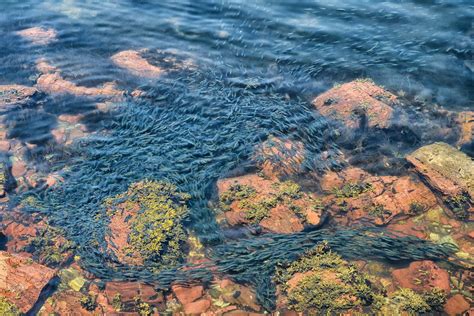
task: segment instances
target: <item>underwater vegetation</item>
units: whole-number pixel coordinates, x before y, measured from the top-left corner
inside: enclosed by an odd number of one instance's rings
[[[221,194],[219,204],[222,211],[230,211],[230,206],[234,201],[238,201],[238,208],[243,211],[247,220],[254,224],[258,224],[262,220],[268,216],[271,209],[279,205],[283,205],[289,207],[290,211],[298,214],[299,207],[293,204],[293,202],[307,196],[302,193],[299,185],[293,181],[290,180],[282,182],[274,182],[271,186],[274,191],[264,195],[258,195],[256,188],[250,185],[240,184],[234,184],[229,187],[230,188]]]
[[[327,242],[323,242],[314,248],[305,253],[297,260],[293,262],[288,266],[278,266],[276,273],[276,281],[283,288],[287,295],[288,299],[288,306],[296,311],[312,313],[317,312],[339,312],[356,306],[369,305],[374,301],[375,289],[372,288],[368,277],[358,271],[357,267],[342,259],[342,257],[330,250]],[[302,278],[296,282],[292,282],[297,275]]]
[[[187,238],[187,234],[183,225],[183,221],[188,214],[187,201],[191,199],[189,195],[178,191],[177,187],[167,182],[144,180],[130,185],[127,191],[112,198],[106,199],[105,204],[108,210],[108,216],[112,218],[119,212],[128,212],[126,222],[129,227],[128,242],[125,251],[129,254],[137,253],[145,263],[156,271],[164,267],[174,266],[183,260],[184,256],[183,247]]]
[[[441,311],[446,301],[446,293],[441,289],[435,287],[427,291],[418,293],[408,288],[400,288],[388,296],[386,290],[373,282],[373,276],[360,272],[357,266],[344,260],[340,255],[332,251],[327,242],[324,241],[303,254],[295,261],[277,266],[274,279],[287,298],[288,307],[297,311],[311,314],[324,312],[331,313],[341,313],[346,310],[370,307],[372,311],[381,311],[388,312],[397,310],[401,312],[418,313]]]
[[[411,289],[405,288],[401,288],[395,292],[391,295],[391,299],[400,310],[412,313],[422,313],[440,311],[443,309],[443,306],[446,302],[446,295],[444,291],[438,288],[434,288],[421,294],[417,293]]]
[[[35,259],[50,267],[56,267],[61,264],[74,249],[76,245],[72,242],[63,238],[64,233],[61,229],[47,225],[47,226],[38,230],[38,235],[31,240],[28,247]]]
[[[448,206],[452,211],[455,217],[460,220],[465,220],[469,218],[469,210],[471,206],[472,202],[468,195],[469,194],[457,194],[459,195],[452,196],[446,199],[445,201]]]
[[[0,296],[0,315],[11,316],[20,316],[21,314],[17,307],[9,302],[4,298]]]

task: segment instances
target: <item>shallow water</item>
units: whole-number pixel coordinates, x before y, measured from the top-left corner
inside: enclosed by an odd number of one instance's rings
[[[417,101],[457,110],[474,108],[472,46],[474,7],[470,1],[375,1],[361,0],[339,1],[188,1],[76,1],[4,1],[0,2],[0,84],[34,85],[38,77],[35,63],[41,57],[61,70],[64,78],[82,86],[93,87],[114,81],[119,89],[129,93],[138,87],[146,92],[147,98],[139,100],[130,97],[117,101],[113,111],[105,114],[96,110],[98,100],[81,97],[40,95],[31,106],[3,111],[9,136],[38,146],[29,152],[29,157],[44,173],[68,167],[64,183],[56,190],[30,192],[43,197],[44,210],[54,224],[65,229],[69,237],[80,245],[79,253],[91,270],[104,277],[117,276],[103,262],[109,262],[91,241],[104,239],[105,227],[101,205],[104,198],[124,191],[130,183],[145,178],[169,180],[193,196],[188,226],[207,244],[219,243],[223,237],[206,202],[212,195],[216,180],[237,168],[245,168],[255,146],[271,135],[283,135],[303,142],[309,158],[305,166],[310,172],[338,166],[338,152],[331,140],[330,124],[313,110],[310,104],[312,98],[336,84],[368,76],[377,83]],[[148,60],[166,68],[176,64],[163,62],[165,57],[191,61],[192,67],[176,69],[157,79],[140,78],[113,64],[110,57],[121,50],[149,48]],[[52,134],[60,114],[85,114],[82,122],[92,134],[69,149],[55,143]],[[43,46],[36,46],[16,35],[16,31],[35,26],[51,27],[58,31],[57,41]],[[131,279],[140,278],[140,272],[127,270]],[[323,151],[331,157],[323,162],[319,158]]]

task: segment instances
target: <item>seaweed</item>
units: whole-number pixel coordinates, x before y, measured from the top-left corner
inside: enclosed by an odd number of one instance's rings
[[[368,183],[349,183],[344,185],[340,188],[335,188],[333,189],[333,193],[339,198],[351,198],[356,197],[363,193],[369,192],[373,189],[372,184]]]

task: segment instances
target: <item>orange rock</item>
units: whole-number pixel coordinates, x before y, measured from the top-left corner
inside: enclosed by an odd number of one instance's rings
[[[332,119],[343,122],[348,128],[356,128],[360,126],[363,120],[367,120],[367,127],[387,128],[390,124],[393,110],[391,106],[397,100],[396,96],[388,92],[382,88],[367,80],[356,80],[331,89],[314,99],[312,103],[321,114]]]
[[[164,71],[159,67],[150,64],[146,59],[141,56],[139,51],[127,50],[128,51],[123,51],[116,54],[111,57],[112,61],[121,68],[125,68],[133,74],[137,76],[149,78],[154,78],[158,77],[162,75]]]
[[[470,308],[470,305],[461,294],[457,294],[452,297],[448,299],[444,307],[444,311],[450,316],[461,315],[465,312]]]
[[[304,160],[304,147],[303,143],[286,139],[286,140],[275,137],[272,137],[257,147],[254,159],[266,177],[273,178],[277,178],[296,174],[302,171],[302,164]]]
[[[433,261],[426,260],[424,261],[416,261],[411,263],[407,268],[397,269],[391,272],[394,280],[394,284],[400,287],[413,289],[420,292],[429,290],[435,287],[442,289],[448,294],[450,293],[449,275],[447,271],[438,267]]]
[[[184,310],[187,316],[188,315],[200,315],[206,311],[211,306],[211,302],[210,299],[200,299],[200,300],[186,304],[184,306]]]
[[[0,250],[0,296],[4,297],[9,301],[17,306],[23,313],[27,313],[33,306],[37,300],[42,290],[50,281],[55,275],[54,270],[33,262],[30,258],[18,255],[10,254]]]
[[[290,233],[302,231],[304,228],[304,226],[300,218],[299,218],[293,213],[290,210],[287,206],[278,205],[277,207],[271,209],[268,217],[262,220],[259,225],[267,230],[267,231],[275,233]]]
[[[0,85],[0,107],[8,106],[16,104],[21,104],[27,102],[38,92],[37,88],[19,85]]]
[[[183,287],[185,286],[177,285],[173,285],[172,288],[173,293],[174,293],[180,302],[181,304],[185,305],[187,304],[195,301],[203,296],[203,286]]]
[[[36,27],[32,27],[21,31],[16,32],[16,34],[28,40],[33,44],[38,45],[46,45],[57,40],[57,31],[51,28]]]

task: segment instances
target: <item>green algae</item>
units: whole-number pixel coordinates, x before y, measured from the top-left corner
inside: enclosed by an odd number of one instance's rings
[[[20,316],[21,314],[19,310],[16,306],[5,299],[4,297],[0,296],[0,315],[9,316]]]
[[[367,305],[371,304],[374,300],[375,289],[372,287],[367,275],[358,272],[355,266],[342,259],[342,257],[331,250],[326,242],[322,242],[321,244],[306,253],[300,258],[292,263],[287,267],[278,267],[276,274],[276,282],[286,291],[288,299],[288,304],[290,308],[300,312],[315,312],[317,311],[338,312],[358,306]],[[305,275],[293,288],[289,287],[288,283],[296,274]]]
[[[432,290],[421,293],[418,293],[408,288],[401,288],[395,292],[391,296],[391,300],[400,310],[405,311],[411,313],[422,313],[438,311],[442,310],[443,306],[446,302],[446,295],[444,291],[438,288],[433,288]]]
[[[466,194],[457,194],[459,195],[452,196],[446,199],[445,202],[451,210],[456,218],[463,221],[468,219],[469,217],[469,212],[472,202],[468,195]]]
[[[155,271],[163,267],[173,266],[182,261],[185,255],[183,247],[187,239],[187,234],[182,222],[188,214],[188,209],[186,204],[190,197],[189,195],[178,191],[176,186],[165,182],[144,180],[130,185],[129,189],[124,193],[118,195],[111,199],[107,199],[105,203],[111,210],[109,215],[113,216],[114,210],[119,204],[125,208],[137,205],[140,209],[137,214],[130,219],[130,226],[129,243],[132,250],[138,252],[145,262],[150,263]]]
[[[81,297],[80,302],[81,306],[86,310],[89,311],[93,311],[96,309],[98,305],[96,300],[96,296],[92,295],[85,295]]]
[[[64,238],[64,230],[52,226],[47,224],[46,227],[38,229],[37,236],[32,239],[29,244],[29,248],[32,250],[33,258],[46,265],[51,267],[55,267],[59,266],[76,247],[75,243]]]
[[[339,198],[352,198],[357,197],[362,194],[373,190],[373,187],[371,183],[366,183],[360,182],[362,183],[349,183],[345,184],[340,188],[333,188],[333,193]]]

